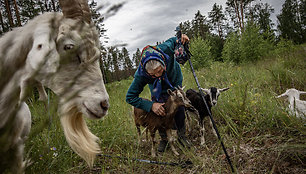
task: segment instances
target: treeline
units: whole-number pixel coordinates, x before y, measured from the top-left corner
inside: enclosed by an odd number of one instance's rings
[[[194,19],[185,21],[180,24],[183,33],[187,34],[191,39],[190,47],[193,54],[192,60],[196,69],[197,68],[208,66],[214,61],[230,61],[238,64],[243,62],[254,61],[261,59],[279,45],[287,45],[291,43],[298,44],[305,43],[306,37],[306,0],[285,0],[281,12],[277,17],[277,24],[272,22],[271,15],[274,11],[273,7],[267,3],[263,3],[257,0],[227,0],[225,8],[215,3],[212,8],[207,17],[201,14],[200,9],[195,15]],[[60,11],[58,1],[52,0],[0,0],[0,20],[1,24],[0,35],[16,27],[24,25],[28,20],[42,13],[52,11]],[[128,77],[134,74],[140,59],[141,50],[139,49],[131,55],[126,48],[110,47],[106,49],[101,42],[101,69],[104,75],[105,82],[110,82],[120,80]],[[92,9],[93,19],[100,33],[101,40],[105,40],[105,29],[103,23],[104,19],[101,14],[97,11],[97,4],[95,0],[89,0],[91,11]]]
[[[101,68],[102,71],[104,75],[104,80],[106,83],[121,80],[127,78],[135,73],[138,64],[139,64],[141,52],[139,48],[136,51],[132,56],[132,60],[129,53],[125,46],[121,48],[123,49],[119,49],[116,47],[110,47],[105,49],[102,51]]]
[[[237,64],[252,61],[256,61],[266,56],[279,45],[298,44],[305,43],[306,39],[306,0],[286,0],[282,6],[281,13],[277,17],[277,25],[271,21],[271,15],[274,11],[273,7],[267,3],[263,3],[253,0],[227,0],[225,10],[222,6],[215,3],[212,8],[207,18],[198,11],[193,20],[180,23],[182,29],[191,39],[191,51],[194,55],[192,60],[196,69],[204,66],[208,67],[214,61],[230,61]]]

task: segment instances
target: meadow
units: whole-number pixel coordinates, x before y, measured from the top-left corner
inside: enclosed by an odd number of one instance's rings
[[[210,68],[203,68],[196,71],[201,87],[206,88],[213,86],[220,88],[229,87],[231,88],[220,95],[217,106],[213,108],[212,112],[223,141],[230,156],[237,173],[304,173],[306,168],[306,119],[302,120],[291,115],[285,109],[288,103],[283,99],[274,98],[289,88],[294,88],[306,91],[306,45],[287,48],[277,49],[257,62],[235,65],[231,63],[213,62]],[[187,135],[195,147],[188,149],[180,147],[180,156],[176,157],[170,149],[154,158],[150,157],[150,143],[143,141],[138,145],[138,137],[132,116],[132,107],[125,102],[125,94],[133,78],[107,84],[106,87],[110,97],[110,108],[107,116],[100,120],[87,120],[89,127],[95,135],[99,136],[102,154],[111,156],[98,156],[93,169],[89,169],[85,162],[71,150],[66,141],[59,121],[59,117],[56,111],[57,107],[57,98],[52,92],[48,91],[49,101],[41,102],[37,100],[38,96],[35,92],[27,102],[31,108],[33,122],[30,136],[26,144],[26,157],[30,158],[32,164],[26,169],[26,173],[232,173],[226,160],[219,141],[208,129],[205,146],[201,147],[198,138],[199,131],[194,126],[192,132]],[[188,63],[182,66],[184,76],[184,89],[197,88]],[[179,162],[189,161],[193,164],[184,168],[177,166],[150,164],[133,160],[134,158],[166,162]],[[147,98],[151,98],[147,87],[141,96]],[[304,101],[306,96],[301,97]],[[144,135],[141,139],[145,139]]]

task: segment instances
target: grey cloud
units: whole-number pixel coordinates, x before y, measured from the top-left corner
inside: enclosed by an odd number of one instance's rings
[[[110,17],[105,23],[105,25],[108,30],[107,34],[110,38],[108,46],[126,43],[131,56],[135,52],[137,48],[141,49],[148,44],[154,44],[157,42],[164,41],[175,35],[174,29],[179,23],[188,20],[192,20],[197,10],[200,10],[202,15],[207,16],[209,11],[211,11],[213,4],[216,3],[223,6],[224,10],[226,0],[217,0],[213,1],[203,0],[168,0],[164,1],[152,0],[128,0],[115,16]],[[267,2],[275,8],[275,13],[272,17],[274,22],[276,19],[275,15],[279,13],[281,6],[284,2],[284,0],[261,0],[262,3]],[[110,1],[110,3],[123,2],[118,0],[116,1]],[[98,2],[103,3],[104,1]]]

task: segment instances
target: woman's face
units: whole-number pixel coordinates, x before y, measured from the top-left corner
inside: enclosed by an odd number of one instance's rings
[[[161,66],[158,67],[152,71],[148,71],[148,74],[154,78],[157,78],[162,76],[164,71],[164,68]]]

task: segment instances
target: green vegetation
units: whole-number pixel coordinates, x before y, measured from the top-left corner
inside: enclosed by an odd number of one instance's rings
[[[213,62],[209,68],[199,69],[196,73],[202,87],[216,86],[220,88],[231,87],[228,91],[221,94],[217,106],[213,108],[213,114],[227,150],[236,169],[240,173],[301,173],[305,171],[306,137],[305,121],[289,115],[285,109],[288,104],[283,100],[274,97],[292,87],[302,90],[306,89],[305,83],[306,75],[306,45],[294,46],[285,41],[281,41],[277,48],[269,56],[261,57],[259,61],[251,63],[242,63],[238,65],[228,62]],[[119,158],[97,157],[94,169],[89,169],[84,161],[70,149],[65,140],[56,110],[57,106],[57,97],[52,95],[49,106],[37,101],[35,95],[27,102],[31,108],[33,121],[31,135],[26,144],[27,156],[31,158],[32,164],[27,168],[26,173],[214,173],[230,173],[230,169],[219,142],[207,126],[206,147],[199,146],[198,130],[195,126],[193,132],[188,135],[195,147],[188,150],[181,148],[179,157],[175,157],[170,149],[154,159],[150,156],[150,142],[143,142],[138,146],[138,137],[132,117],[132,107],[125,102],[125,94],[132,80],[131,76],[129,79],[111,83],[106,85],[110,98],[111,107],[107,116],[101,120],[97,121],[88,120],[90,129],[101,139],[102,154],[126,157],[131,160],[124,160]],[[193,164],[192,168],[184,168],[161,165],[150,164],[133,161],[132,158],[147,159],[168,162],[176,162],[190,160]],[[182,68],[184,75],[184,85],[188,88],[197,89],[188,63]],[[149,90],[147,88],[141,95],[149,99]]]

